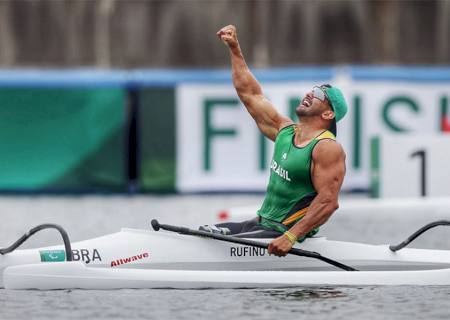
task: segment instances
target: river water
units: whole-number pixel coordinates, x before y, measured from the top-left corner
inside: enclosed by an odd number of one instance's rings
[[[136,319],[140,318],[157,319],[163,318],[172,319],[271,319],[277,318],[324,319],[345,319],[350,317],[357,319],[450,319],[450,287],[393,286],[389,287],[364,286],[360,287],[318,287],[276,290],[259,289],[223,290],[126,290],[104,291],[68,290],[60,291],[12,291],[0,290],[0,319],[46,319],[50,318],[73,319],[89,318],[104,319]],[[214,223],[219,211],[228,207],[252,205],[262,202],[261,195],[224,195],[198,196],[97,196],[75,197],[0,197],[0,212],[2,219],[0,238],[0,247],[9,245],[30,228],[38,224],[48,222],[61,224],[68,232],[73,242],[117,231],[122,227],[149,228],[149,221],[156,217],[160,222],[194,227],[201,223]],[[357,241],[371,243],[398,243],[425,223],[441,218],[450,219],[450,213],[440,216],[414,215],[410,216],[381,214],[368,216],[363,212],[359,215],[340,215],[338,211],[322,229],[320,233],[331,239]],[[432,230],[414,242],[414,247],[450,249],[450,228],[441,227]],[[61,243],[54,231],[43,231],[25,244],[24,248]]]

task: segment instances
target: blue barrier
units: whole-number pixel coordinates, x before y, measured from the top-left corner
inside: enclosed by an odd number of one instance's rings
[[[180,83],[199,83],[203,82],[214,83],[231,83],[231,72],[229,68],[227,69],[195,69],[185,70],[163,69],[106,70],[92,69],[0,69],[0,87],[32,87],[36,88],[61,87],[119,87],[152,86],[156,87],[165,86],[174,86]],[[254,71],[255,75],[260,81],[264,82],[301,81],[310,80],[325,81],[330,80],[335,76],[336,70],[330,67],[296,67],[294,68],[256,69]]]
[[[348,68],[351,79],[357,80],[390,81],[433,82],[446,82],[450,81],[450,66],[415,66],[411,67],[403,66],[352,66]]]
[[[174,86],[181,83],[231,83],[231,73],[230,68],[222,69],[143,69],[124,70],[120,69],[108,70],[88,68],[78,68],[76,69],[0,69],[0,87],[24,87],[45,88],[68,87],[121,87],[152,86],[157,87]],[[330,81],[341,73],[345,73],[355,80],[368,81],[407,81],[446,82],[450,81],[450,66],[363,66],[350,65],[342,67],[321,67],[317,66],[303,67],[285,67],[266,69],[251,69],[260,82],[312,81]]]

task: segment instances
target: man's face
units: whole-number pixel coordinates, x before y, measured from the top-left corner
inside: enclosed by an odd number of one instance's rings
[[[310,92],[308,92],[300,102],[296,109],[296,113],[299,118],[303,117],[312,116],[319,116],[326,111],[331,110],[329,103],[326,97],[325,93],[322,89],[318,87],[314,87]]]

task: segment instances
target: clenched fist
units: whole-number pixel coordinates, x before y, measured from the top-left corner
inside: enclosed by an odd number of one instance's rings
[[[293,246],[293,245],[285,235],[281,235],[281,236],[277,238],[270,243],[268,247],[268,252],[269,254],[273,254],[280,257],[285,256],[286,256]]]
[[[236,27],[232,25],[229,25],[224,27],[217,32],[217,35],[228,47],[233,48],[238,46],[238,42],[237,38]]]

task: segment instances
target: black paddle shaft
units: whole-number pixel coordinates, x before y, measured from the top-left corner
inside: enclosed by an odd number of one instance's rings
[[[198,230],[194,230],[184,227],[175,226],[163,224],[160,224],[157,220],[153,219],[150,223],[155,231],[162,229],[186,235],[190,235],[204,237],[222,241],[245,245],[261,248],[268,249],[269,244],[261,242],[229,236],[218,234],[216,234]],[[308,257],[317,259],[347,271],[358,271],[351,267],[336,261],[323,256],[316,252],[308,251],[296,248],[292,248],[288,253],[294,255]]]

